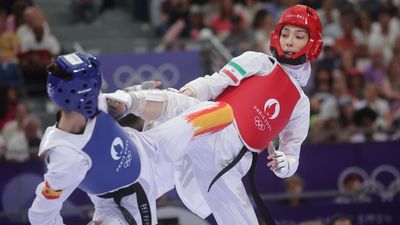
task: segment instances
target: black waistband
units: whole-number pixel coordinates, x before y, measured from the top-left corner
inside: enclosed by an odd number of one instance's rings
[[[151,211],[148,199],[146,194],[141,184],[137,182],[127,187],[125,187],[113,192],[97,196],[103,198],[113,198],[118,207],[122,213],[127,222],[131,225],[135,225],[137,224],[134,218],[126,208],[121,205],[121,199],[126,196],[136,193],[137,202],[143,225],[151,225]]]
[[[130,185],[126,187],[119,189],[116,191],[100,195],[98,195],[98,197],[103,198],[113,198],[117,196],[121,196],[122,197],[135,193],[137,188],[137,185],[141,185],[140,184],[136,182],[136,183]]]

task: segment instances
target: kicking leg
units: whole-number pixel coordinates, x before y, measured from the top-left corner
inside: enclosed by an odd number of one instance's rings
[[[179,115],[167,121],[152,129],[143,133],[146,135],[152,136],[156,141],[158,149],[168,152],[175,159],[185,154],[184,149],[191,140],[198,137],[216,132],[221,130],[233,122],[233,113],[231,108],[228,104],[221,102],[201,102],[185,111]]]
[[[100,108],[107,112],[115,118],[119,118],[129,113],[132,113],[145,120],[155,120],[164,121],[174,117],[182,113],[182,112],[199,103],[199,100],[182,94],[164,90],[153,89],[151,90],[143,90],[127,92],[125,91],[119,90],[113,93],[102,94],[99,98],[99,102],[102,103]]]

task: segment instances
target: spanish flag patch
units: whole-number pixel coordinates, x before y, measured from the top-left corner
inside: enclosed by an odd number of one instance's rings
[[[213,133],[218,131],[224,128],[233,122],[234,118],[232,109],[230,105],[224,102],[216,102],[216,105],[208,108],[197,111],[186,116],[186,119],[195,129],[194,137],[207,133]]]
[[[42,190],[42,195],[47,199],[55,199],[59,198],[62,192],[62,190],[55,190],[51,189],[47,181],[46,180],[45,185]]]

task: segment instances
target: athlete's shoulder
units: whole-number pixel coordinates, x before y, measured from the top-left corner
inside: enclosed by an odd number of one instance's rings
[[[81,147],[87,142],[87,137],[86,137],[82,135],[76,135],[65,132],[59,129],[54,125],[55,126],[48,127],[45,132],[43,136],[39,147],[39,151],[38,155],[40,156],[41,155],[48,150],[53,149],[60,147],[71,149],[73,151],[80,151]]]
[[[263,59],[271,57],[271,56],[268,55],[262,52],[251,51],[247,51],[241,54],[241,55],[236,58],[240,58],[244,59],[248,58],[255,59],[261,58]]]
[[[275,62],[274,60],[270,61],[271,56],[261,52],[249,51],[247,51],[242,54],[232,59],[228,64],[232,64],[233,63],[238,65],[246,69],[254,70],[254,68],[259,68],[268,67],[272,66]]]

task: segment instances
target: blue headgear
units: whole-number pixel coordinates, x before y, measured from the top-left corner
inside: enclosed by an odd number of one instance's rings
[[[98,101],[98,96],[100,91],[102,80],[102,75],[99,61],[93,55],[77,52],[72,54],[62,55],[57,57],[55,63],[59,66],[61,70],[72,76],[67,78],[54,74],[50,71],[48,72],[47,91],[49,98],[57,105],[62,108],[78,112],[87,118],[94,116],[97,111]]]

